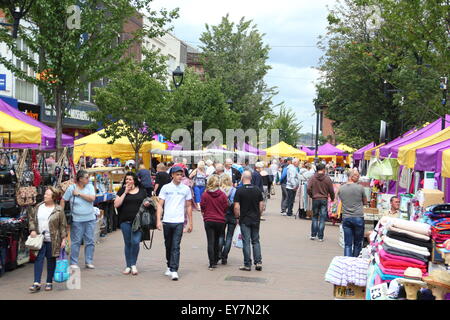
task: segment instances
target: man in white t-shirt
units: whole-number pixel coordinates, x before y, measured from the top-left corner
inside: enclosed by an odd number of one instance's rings
[[[171,169],[172,182],[163,186],[160,192],[157,213],[157,226],[158,230],[163,230],[165,242],[166,252],[167,268],[165,275],[172,277],[172,280],[178,280],[178,274],[180,255],[180,246],[185,220],[185,211],[187,214],[187,232],[189,233],[193,230],[192,209],[191,203],[192,197],[190,188],[181,183],[184,173],[181,167],[176,166]],[[161,220],[163,209],[164,213],[163,221]]]

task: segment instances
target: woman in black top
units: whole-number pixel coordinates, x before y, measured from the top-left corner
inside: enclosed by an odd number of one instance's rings
[[[142,235],[140,231],[132,232],[132,224],[137,214],[142,203],[147,196],[146,190],[141,186],[135,173],[131,172],[127,172],[122,187],[118,192],[114,204],[115,208],[118,208],[120,229],[122,230],[125,246],[125,250],[126,268],[123,272],[123,274],[130,274],[137,275],[138,273],[136,266],[137,259],[139,251],[139,247]]]

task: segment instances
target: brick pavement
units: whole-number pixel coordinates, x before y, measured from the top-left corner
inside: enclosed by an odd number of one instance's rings
[[[137,266],[139,271],[139,276],[127,276],[120,274],[124,267],[123,241],[120,230],[109,234],[96,246],[95,259],[96,270],[81,269],[82,284],[80,290],[69,290],[62,284],[55,284],[53,292],[40,292],[32,295],[27,291],[33,280],[33,264],[28,264],[4,275],[0,280],[0,299],[62,299],[66,300],[89,299],[160,299],[164,300],[179,299],[207,300],[224,299],[265,299],[284,300],[301,299],[318,300],[333,299],[331,284],[324,282],[324,274],[332,258],[337,255],[342,255],[343,249],[338,246],[339,227],[327,223],[325,230],[325,241],[321,243],[309,240],[310,220],[301,220],[283,216],[279,213],[281,190],[277,186],[277,195],[268,201],[268,211],[265,215],[266,221],[261,222],[261,240],[263,263],[263,272],[254,271],[248,272],[237,270],[243,260],[241,249],[231,248],[227,266],[219,265],[215,271],[208,271],[208,265],[206,237],[200,212],[194,212],[194,231],[190,234],[184,234],[181,245],[180,280],[175,282],[163,275],[165,268],[165,254],[162,232],[156,231],[151,251],[141,248]],[[234,276],[263,278],[263,283],[233,281],[224,280]],[[80,256],[80,261],[84,261],[83,252]],[[44,267],[43,281],[47,272]]]

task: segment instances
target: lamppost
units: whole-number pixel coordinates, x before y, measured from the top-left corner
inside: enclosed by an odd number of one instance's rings
[[[316,118],[316,127],[315,146],[315,164],[318,164],[319,160],[318,155],[318,148],[319,130],[319,123],[322,115],[322,111],[324,106],[319,104],[318,102],[315,102]]]
[[[177,90],[179,86],[180,87],[183,81],[184,76],[184,72],[181,69],[179,65],[172,73],[172,77],[174,85]]]

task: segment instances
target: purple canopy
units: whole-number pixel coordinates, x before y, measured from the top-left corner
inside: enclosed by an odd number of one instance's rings
[[[183,149],[182,145],[179,145],[169,141],[165,141],[167,142],[163,142],[166,143],[168,145],[168,149],[166,150],[183,150]]]
[[[37,144],[11,144],[11,147],[24,148],[39,148],[43,150],[47,150],[56,149],[56,134],[54,129],[46,125],[39,121],[34,119],[11,106],[2,100],[0,98],[0,111],[5,113],[19,120],[27,123],[33,126],[41,128],[42,141],[40,146]],[[68,135],[62,134],[62,146],[73,146],[74,142],[74,138]]]
[[[427,147],[421,148],[416,150],[416,163],[414,169],[418,171],[428,171],[441,172],[442,162],[442,155],[443,151],[450,148],[450,139],[438,143]]]
[[[397,139],[391,142],[380,148],[380,157],[383,158],[389,157],[390,154],[392,158],[397,158],[398,154],[399,148],[405,145],[421,140],[438,132],[442,129],[442,119],[439,119],[423,128],[400,139]],[[450,122],[450,115],[446,115],[446,120]],[[450,125],[447,121],[444,126],[447,127]]]
[[[330,143],[326,143],[318,148],[318,155],[323,156],[346,156],[347,154],[346,152],[342,150],[337,148],[331,144]]]
[[[370,149],[375,147],[376,146],[375,142],[371,142],[371,143],[359,149],[353,153],[353,159],[356,160],[362,160],[364,156],[364,152]]]
[[[242,147],[238,148],[238,150],[243,151],[249,152],[252,153],[263,156],[264,155],[266,155],[266,152],[255,147],[251,145],[244,142]]]
[[[305,146],[303,146],[298,149],[305,152],[306,152],[307,156],[311,156],[315,155],[315,151]]]

